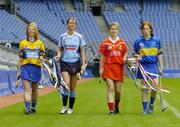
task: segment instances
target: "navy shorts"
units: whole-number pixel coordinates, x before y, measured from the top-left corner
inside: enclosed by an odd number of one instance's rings
[[[61,61],[60,64],[61,72],[65,71],[72,75],[79,73],[81,70],[81,62],[79,61],[71,63],[63,61]]]

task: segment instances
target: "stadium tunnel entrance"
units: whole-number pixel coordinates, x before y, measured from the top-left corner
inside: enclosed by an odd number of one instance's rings
[[[101,13],[102,10],[102,7],[100,6],[94,6],[92,7],[91,8],[92,12],[94,16],[101,16],[102,11]]]

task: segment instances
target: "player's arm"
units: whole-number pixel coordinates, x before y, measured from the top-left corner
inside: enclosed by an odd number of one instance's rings
[[[159,40],[158,54],[157,56],[158,58],[158,70],[160,75],[162,75],[163,69],[163,49],[161,48],[161,44]]]
[[[99,70],[99,74],[101,78],[104,70],[104,55],[102,54],[101,53],[100,58]]]
[[[59,47],[57,53],[56,57],[55,55],[57,61],[59,61],[61,57],[62,53],[62,49],[63,48]]]
[[[128,49],[125,45],[125,50],[123,58],[123,63],[125,63],[127,59],[128,53]]]
[[[81,72],[82,74],[85,70],[86,66],[85,60],[86,61],[85,53],[85,49],[84,46],[82,47],[80,47],[80,53],[82,64],[81,68]]]
[[[140,47],[138,41],[136,40],[133,47],[134,51],[132,54],[134,58],[135,56],[136,60],[141,61],[142,59],[143,58],[139,55],[139,51]]]

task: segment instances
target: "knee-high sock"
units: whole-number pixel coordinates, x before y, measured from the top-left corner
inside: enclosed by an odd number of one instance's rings
[[[142,102],[143,107],[143,111],[147,111],[148,103],[149,102]]]
[[[155,99],[155,97],[151,97],[150,100],[150,102],[149,107],[153,107]]]
[[[108,106],[110,111],[114,111],[114,103],[112,102],[108,102]]]
[[[25,108],[28,110],[30,110],[30,103],[31,105],[30,101],[26,101],[24,102],[25,104]]]
[[[67,106],[68,96],[69,93],[67,92],[63,94],[62,95],[63,106]]]
[[[31,104],[32,109],[35,109],[36,108],[37,100],[33,100],[32,99]]]
[[[75,103],[76,95],[76,91],[70,91],[70,95],[69,104],[69,108],[73,109],[74,103]]]

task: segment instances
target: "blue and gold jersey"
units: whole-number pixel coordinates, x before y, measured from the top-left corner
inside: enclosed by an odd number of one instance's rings
[[[155,37],[152,37],[148,40],[147,40],[143,37],[141,37],[135,41],[134,45],[134,49],[135,53],[140,55],[142,58],[141,63],[157,63],[158,61],[158,55],[162,53],[162,51],[161,44],[159,39]]]
[[[28,41],[29,40],[25,39],[24,40],[20,42],[19,47],[20,53],[19,51],[19,56],[21,61],[21,65],[32,64],[39,66],[41,66],[41,61],[39,59],[40,57],[45,55],[45,51],[44,44],[41,42],[43,41],[37,40],[34,42],[33,43]]]

